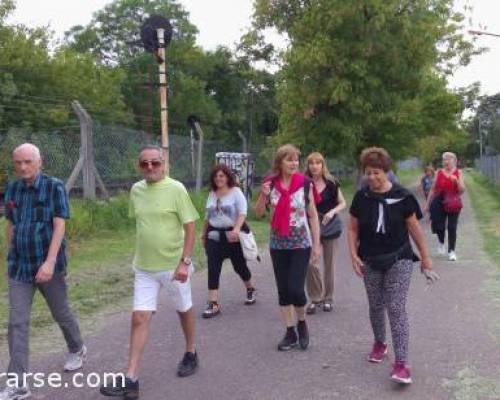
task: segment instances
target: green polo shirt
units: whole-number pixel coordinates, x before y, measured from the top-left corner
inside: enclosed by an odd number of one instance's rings
[[[148,271],[162,271],[175,269],[180,261],[184,244],[184,235],[183,224],[196,221],[199,216],[183,184],[173,179],[167,177],[158,182],[148,183],[143,180],[133,185],[130,195],[129,215],[136,219],[136,245],[134,261],[134,266]]]

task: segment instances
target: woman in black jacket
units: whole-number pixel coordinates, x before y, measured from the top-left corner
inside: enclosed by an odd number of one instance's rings
[[[423,218],[418,202],[410,192],[398,184],[389,182],[387,174],[391,167],[391,158],[384,148],[372,147],[364,150],[360,156],[361,166],[368,183],[368,187],[361,189],[355,194],[350,210],[351,215],[348,232],[348,241],[354,270],[356,274],[364,279],[369,305],[369,314],[375,340],[372,351],[367,358],[371,362],[381,363],[387,353],[385,322],[386,311],[389,319],[395,356],[395,361],[391,375],[393,381],[404,384],[411,384],[411,375],[408,366],[409,325],[406,307],[406,300],[412,274],[414,255],[410,242],[410,235],[416,244],[421,255],[421,269],[430,283],[439,277],[432,270],[432,262],[418,220]]]

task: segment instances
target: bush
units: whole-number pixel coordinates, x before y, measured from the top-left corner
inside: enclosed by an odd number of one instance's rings
[[[128,230],[133,228],[135,223],[134,220],[128,217],[129,198],[125,193],[111,199],[110,203],[81,200],[71,200],[71,217],[67,224],[66,230],[69,240],[79,240],[88,238],[101,233],[104,231]]]

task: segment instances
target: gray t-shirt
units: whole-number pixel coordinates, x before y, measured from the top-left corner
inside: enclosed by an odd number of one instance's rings
[[[234,226],[237,220],[240,215],[247,215],[247,202],[245,197],[240,188],[234,186],[231,191],[221,198],[218,198],[213,191],[210,192],[206,203],[206,213],[205,218],[209,223],[209,224],[215,228],[230,228]]]

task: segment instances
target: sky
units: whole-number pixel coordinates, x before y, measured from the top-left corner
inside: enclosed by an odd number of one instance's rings
[[[208,50],[214,50],[219,44],[233,47],[251,23],[252,5],[252,0],[179,0],[190,14],[191,22],[199,28],[198,44]],[[66,30],[75,25],[84,25],[91,21],[92,13],[107,5],[111,0],[17,0],[17,9],[9,21],[22,23],[31,26],[50,26],[57,38],[62,38]],[[482,93],[490,95],[500,92],[500,37],[478,36],[478,45],[490,48],[488,52],[474,58],[469,66],[459,69],[450,80],[450,88],[461,87],[469,85],[476,81],[481,82]],[[461,10],[466,1],[473,7],[471,29],[479,29],[500,34],[500,0],[457,0],[456,8]],[[270,35],[270,40],[282,45],[283,41],[279,39],[277,35]]]

